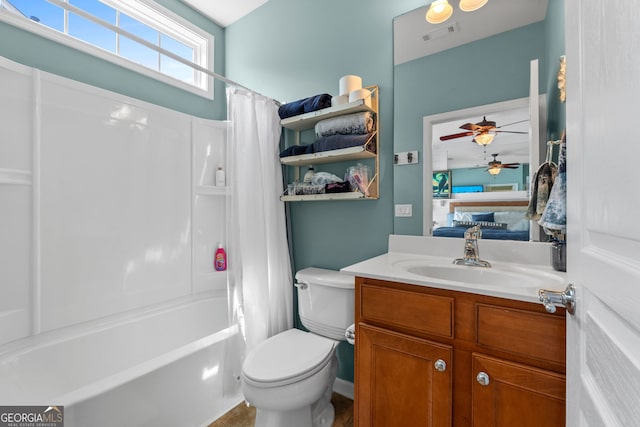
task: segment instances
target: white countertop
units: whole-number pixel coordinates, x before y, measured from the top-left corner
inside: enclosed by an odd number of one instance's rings
[[[429,277],[407,271],[407,266],[424,265],[427,275],[430,266],[451,266],[454,259],[462,257],[464,240],[462,239],[391,235],[389,239],[389,252],[344,268],[341,270],[363,277],[491,296],[538,303],[538,290],[542,288],[558,291],[564,290],[567,285],[566,273],[556,271],[550,265],[549,244],[529,242],[479,241],[480,258],[493,264],[491,268],[459,266],[452,267],[458,269],[471,269],[470,274],[479,277],[484,274],[482,270],[492,270],[491,275],[504,275],[505,280],[477,283],[473,283]]]

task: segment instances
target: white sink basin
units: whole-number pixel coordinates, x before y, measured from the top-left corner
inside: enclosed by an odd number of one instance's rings
[[[554,288],[563,286],[563,279],[555,274],[524,267],[508,265],[493,266],[489,268],[470,266],[439,263],[431,263],[427,261],[401,261],[396,264],[397,267],[409,273],[421,276],[436,281],[446,281],[480,285],[501,287],[505,286],[527,288]]]

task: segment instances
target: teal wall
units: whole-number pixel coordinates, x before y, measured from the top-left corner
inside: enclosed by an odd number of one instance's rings
[[[35,35],[4,23],[0,23],[0,55],[16,62],[98,87],[119,93],[189,114],[210,119],[226,119],[226,99],[223,83],[217,82],[215,87],[214,100],[210,100],[142,75],[130,70]],[[214,56],[215,72],[225,74],[225,34],[222,28],[177,0],[155,0],[158,3],[213,35],[215,39]]]
[[[337,94],[341,77],[350,74],[362,76],[364,85],[378,85],[380,98],[379,126],[380,130],[380,200],[304,202],[290,203],[290,218],[293,231],[292,247],[295,259],[294,266],[296,270],[310,266],[337,269],[386,252],[388,237],[393,231],[393,40],[392,21],[395,16],[424,5],[424,1],[406,0],[270,0],[251,14],[228,27],[226,31],[227,53],[226,60],[227,76],[279,101],[290,101],[321,93]],[[339,347],[340,377],[353,381],[353,347],[345,343]]]
[[[547,129],[548,129],[547,140],[555,140],[560,138],[562,132],[566,126],[566,104],[559,101],[559,91],[557,87],[557,81],[556,77],[559,69],[559,64],[560,56],[565,55],[565,36],[564,38],[565,25],[564,16],[565,0],[549,0],[546,21],[546,35],[547,73],[549,77],[547,83],[546,89],[548,106]]]
[[[395,101],[394,122],[394,152],[418,150],[421,161],[430,161],[430,153],[423,153],[423,117],[435,114],[529,96],[530,60],[540,59],[540,69],[545,71],[545,23],[541,22],[503,33],[432,55],[401,64],[395,67],[394,86]],[[394,234],[423,235],[423,181],[422,164],[415,166],[396,167],[394,175],[394,192],[395,204],[413,204],[413,216],[408,218],[395,218]],[[541,74],[541,88],[546,88],[546,72]]]
[[[295,270],[311,266],[337,269],[385,252],[389,234],[422,234],[422,167],[392,167],[393,152],[412,150],[422,151],[422,118],[427,115],[528,96],[530,59],[538,58],[540,62],[542,93],[546,87],[545,23],[541,22],[513,31],[393,67],[393,17],[425,5],[425,1],[351,0],[271,0],[226,29],[226,64],[227,76],[275,99],[286,102],[325,92],[336,95],[340,77],[347,74],[361,75],[365,85],[378,85],[380,89],[380,199],[376,201],[310,202],[289,203]],[[353,381],[353,347],[342,344],[339,348],[340,369],[339,377]],[[414,217],[394,220],[393,203],[413,203]]]

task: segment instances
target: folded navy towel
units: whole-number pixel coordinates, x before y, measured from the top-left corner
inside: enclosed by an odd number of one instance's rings
[[[286,157],[312,153],[312,143],[307,145],[294,145],[287,148],[280,153],[278,157]]]
[[[372,135],[367,134],[361,135],[333,135],[317,139],[314,143],[306,145],[293,145],[280,152],[279,157],[286,157],[319,152],[335,150],[345,148],[364,145]]]
[[[279,107],[278,113],[281,119],[282,119],[330,107],[331,105],[331,95],[327,94],[320,94],[314,96],[291,102],[284,104]]]
[[[368,134],[356,135],[333,135],[321,138],[317,140],[312,144],[313,148],[312,147],[313,152],[329,151],[338,149],[364,145],[371,136]]]

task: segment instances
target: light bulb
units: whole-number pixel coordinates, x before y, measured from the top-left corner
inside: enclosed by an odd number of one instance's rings
[[[491,143],[494,139],[495,135],[488,132],[484,132],[475,136],[474,141],[480,145],[486,146],[487,145]]]
[[[485,5],[488,1],[489,0],[461,0],[459,4],[459,7],[462,11],[467,12],[471,12],[479,9]]]
[[[434,0],[431,4],[427,12],[425,17],[428,22],[433,24],[437,24],[445,22],[452,14],[453,10],[452,6],[448,2],[448,0]]]

